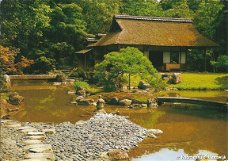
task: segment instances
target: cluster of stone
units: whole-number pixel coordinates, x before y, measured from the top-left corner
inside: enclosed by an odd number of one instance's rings
[[[74,124],[67,122],[56,124],[32,123],[23,123],[11,120],[1,120],[1,142],[2,148],[0,152],[0,160],[9,160],[32,161],[65,160],[69,161],[78,160],[78,161],[83,160],[128,160],[129,157],[126,151],[134,147],[146,137],[156,138],[156,135],[162,133],[162,131],[157,129],[145,129],[129,121],[126,117],[113,114],[102,113],[98,113],[86,121],[79,121]]]
[[[148,99],[146,104],[135,100],[127,99],[120,99],[116,97],[114,97],[110,99],[107,103],[111,105],[127,106],[130,108],[136,109],[139,108],[157,108],[157,103],[156,99],[150,98],[152,99]]]
[[[105,160],[105,155],[113,158],[112,154],[118,153],[119,158],[127,158],[127,155],[124,151],[128,150],[134,147],[146,137],[157,137],[154,135],[162,132],[159,130],[151,130],[143,128],[131,122],[125,117],[112,114],[102,113],[98,113],[87,121],[80,121],[74,124],[67,122],[54,125],[44,126],[50,128],[55,127],[56,133],[47,137],[46,142],[52,145],[57,160]],[[37,129],[42,129],[43,125],[36,124],[38,125],[34,125]],[[109,152],[113,150],[113,149],[117,149],[121,151]]]

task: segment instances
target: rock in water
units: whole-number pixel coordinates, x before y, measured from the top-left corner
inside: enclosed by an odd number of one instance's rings
[[[116,149],[114,150],[112,150],[107,153],[108,156],[110,160],[116,160],[114,161],[125,160],[129,160],[129,157],[127,152],[122,150]]]
[[[152,137],[156,133],[162,132],[158,130],[151,130],[149,135],[149,130],[139,126],[132,122],[127,119],[126,117],[113,114],[103,113],[104,112],[96,114],[87,121],[80,121],[74,124],[67,122],[62,123],[54,125],[45,125],[45,128],[55,128],[57,132],[51,135],[47,135],[46,139],[47,143],[52,145],[52,148],[56,156],[56,160],[102,160],[105,156],[109,158],[110,156],[114,159],[122,159],[127,160],[128,156],[124,150],[128,150],[134,147],[146,137],[148,136]],[[34,152],[38,152],[42,151],[42,149],[33,148]],[[43,129],[42,124],[36,127]],[[110,152],[114,149],[119,149],[118,151]],[[106,154],[110,151],[109,155],[100,155],[102,154]],[[48,153],[48,150],[43,152]]]
[[[132,104],[132,100],[126,99],[122,99],[124,100],[121,100],[120,99],[119,104],[123,106],[128,106]]]
[[[9,103],[13,105],[18,105],[22,103],[24,101],[24,97],[20,96],[18,93],[14,92],[15,93],[11,93],[9,97]]]
[[[111,98],[111,99],[108,103],[108,104],[113,105],[118,105],[119,103],[119,99],[116,97],[115,97]]]

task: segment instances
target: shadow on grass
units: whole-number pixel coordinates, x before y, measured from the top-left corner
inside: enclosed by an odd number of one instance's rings
[[[216,80],[216,84],[221,85],[219,86],[223,89],[227,89],[228,87],[228,76],[222,76],[224,77],[219,77],[214,80]]]

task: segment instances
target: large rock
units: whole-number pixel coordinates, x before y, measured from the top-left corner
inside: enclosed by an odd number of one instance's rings
[[[119,104],[123,106],[128,106],[132,104],[132,100],[126,99],[122,99],[124,100],[121,100],[120,99]]]
[[[77,90],[76,93],[77,95],[82,96],[86,96],[86,91],[83,89],[79,89],[81,90]]]
[[[157,108],[158,104],[156,99],[155,98],[151,98],[147,100],[147,107],[150,108]]]
[[[59,82],[66,82],[67,76],[65,74],[61,73],[56,75],[56,80]]]
[[[121,161],[126,160],[124,161],[129,160],[129,157],[127,152],[122,150],[116,149],[115,150],[109,151],[107,154],[110,160],[113,161],[118,161],[123,160]]]
[[[108,101],[108,104],[113,105],[119,105],[119,99],[117,97],[113,97],[113,99],[112,97],[110,101]]]
[[[90,105],[95,102],[94,101],[93,99],[87,99],[83,97],[78,98],[77,96],[76,101],[78,104],[79,105]]]
[[[11,104],[15,105],[19,105],[24,101],[24,97],[20,96],[18,93],[14,92],[15,93],[11,93],[9,97],[9,101],[7,101]]]
[[[163,132],[163,131],[159,129],[148,129],[147,133],[152,133],[156,135],[164,133]]]
[[[142,81],[140,81],[138,87],[139,89],[143,89],[143,90],[147,89],[151,87],[150,84],[146,83]]]
[[[136,109],[138,109],[143,108],[142,104],[133,104],[129,106],[129,108]]]
[[[146,136],[149,137],[153,138],[157,138],[157,136],[155,136],[163,133],[163,131],[159,129],[148,129],[146,132]]]
[[[169,83],[176,84],[177,84],[181,82],[180,73],[173,73],[169,81],[171,82]]]
[[[83,96],[78,96],[76,99],[76,101],[81,101],[79,100],[85,99]]]

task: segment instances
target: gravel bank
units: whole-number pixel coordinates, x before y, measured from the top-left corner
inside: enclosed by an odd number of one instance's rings
[[[69,123],[64,123],[53,125],[38,124],[34,123],[28,125],[33,126],[38,129],[49,128],[56,128],[56,133],[47,136],[46,142],[52,145],[54,152],[56,156],[57,160],[101,160],[100,156],[101,152],[106,152],[112,149],[122,149],[127,150],[132,148],[136,146],[141,141],[146,137],[146,133],[148,130],[137,125],[129,121],[126,117],[110,114],[97,114],[91,118],[87,121],[80,121],[75,124]]]
[[[0,125],[0,160],[7,161],[7,160],[11,161],[22,160],[25,153],[25,152],[20,144],[22,139],[24,135],[17,130],[12,128],[8,128]]]

